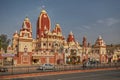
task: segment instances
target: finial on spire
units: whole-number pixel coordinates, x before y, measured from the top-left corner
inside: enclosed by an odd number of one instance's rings
[[[47,13],[45,10],[45,6],[43,4],[41,8],[42,8],[42,12],[41,10],[42,13]]]
[[[45,9],[45,6],[43,4],[41,8],[44,9]]]
[[[16,29],[16,33],[19,33],[17,31]]]
[[[29,19],[27,15],[25,18],[25,21],[29,21]]]
[[[100,34],[98,38],[101,39],[102,39],[101,35]]]
[[[60,26],[58,23],[55,25],[59,27]]]
[[[70,35],[73,35],[73,32],[71,30]]]
[[[84,36],[83,37],[83,41],[86,41],[87,37],[86,39],[86,35]]]

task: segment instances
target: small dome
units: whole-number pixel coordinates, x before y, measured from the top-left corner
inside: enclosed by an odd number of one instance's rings
[[[14,38],[14,36],[18,37],[18,34],[17,29],[16,31],[13,35]]]
[[[17,34],[17,32],[18,34],[17,29],[15,33]]]
[[[75,43],[75,39],[73,34],[72,31],[71,31],[69,35],[68,36],[67,42],[68,41],[69,42],[73,42],[74,41]]]
[[[56,24],[55,27],[55,29],[57,33],[61,33],[62,32],[61,28],[59,24]]]
[[[23,20],[28,21],[29,21],[29,18],[27,17]]]
[[[60,25],[58,24],[55,25],[58,27],[60,27]]]
[[[44,13],[48,13],[43,9],[41,12]]]

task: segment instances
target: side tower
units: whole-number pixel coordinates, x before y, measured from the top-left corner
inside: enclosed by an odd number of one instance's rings
[[[12,47],[14,51],[15,54],[18,55],[17,53],[18,51],[18,43],[19,35],[17,31],[13,34],[12,43]]]
[[[31,65],[32,57],[32,40],[33,42],[32,35],[32,28],[31,23],[28,17],[26,17],[23,22],[22,27],[22,29],[21,29],[19,34],[16,32],[13,37],[13,49],[17,50],[17,55],[15,63],[14,61],[15,65]]]
[[[83,48],[83,52],[82,50],[83,54],[86,54],[87,50],[87,39],[84,35],[82,43]]]
[[[99,54],[100,58],[99,56],[100,59],[99,59],[101,63],[106,63],[107,62],[106,49],[106,45],[101,36],[99,36],[95,43],[94,48],[94,52],[95,54]]]
[[[68,49],[67,53],[65,53],[65,63],[68,64],[79,64],[80,62],[80,54],[81,48],[78,42],[76,40],[75,42],[74,34],[71,32],[70,32],[67,39]]]
[[[89,59],[88,58],[87,49],[87,40],[86,36],[83,37],[82,46],[82,61],[85,60]]]

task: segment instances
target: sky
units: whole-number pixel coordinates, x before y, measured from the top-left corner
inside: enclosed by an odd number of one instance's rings
[[[75,40],[81,43],[82,44],[83,35],[84,36],[86,36],[89,43],[94,44],[99,35],[101,35],[106,44],[120,44],[120,0],[0,0],[0,34],[4,34],[8,35],[8,38],[12,39],[13,32],[14,33],[17,29],[18,33],[19,31],[22,27],[22,24],[26,16],[29,18],[32,24],[33,36],[34,40],[36,37],[36,25],[38,17],[42,9],[42,6],[46,6],[44,7],[48,14],[50,18],[51,22],[51,30],[53,30],[53,29],[57,23],[61,25],[63,35],[67,38],[69,33],[72,31],[75,37]]]

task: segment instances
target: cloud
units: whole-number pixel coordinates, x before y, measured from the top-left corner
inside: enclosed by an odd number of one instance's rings
[[[118,23],[120,23],[120,20],[118,19],[112,18],[108,18],[103,20],[99,20],[95,23],[100,24],[106,26],[110,26],[114,25]]]
[[[82,27],[86,29],[90,29],[91,27],[87,25],[82,25]]]
[[[106,25],[109,26],[111,26],[120,22],[120,20],[119,20],[112,18],[108,18],[106,21]]]

